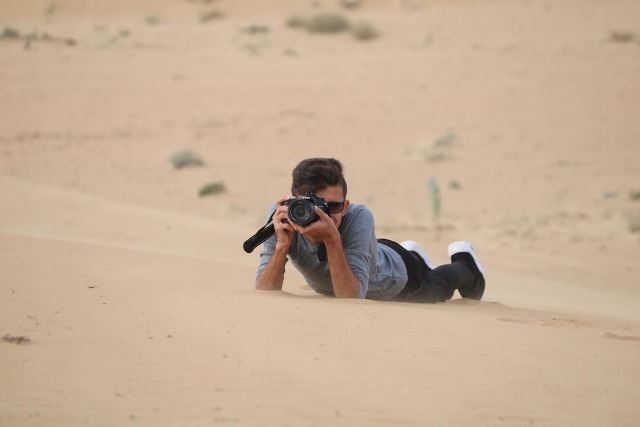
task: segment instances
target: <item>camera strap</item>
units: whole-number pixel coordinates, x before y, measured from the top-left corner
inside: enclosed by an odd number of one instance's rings
[[[275,229],[272,221],[275,210],[269,218],[264,226],[260,228],[257,232],[243,243],[243,248],[245,252],[250,253],[258,246],[271,237],[275,233]]]
[[[257,232],[243,243],[243,248],[245,252],[250,253],[258,246],[268,239],[276,232],[272,220],[275,212],[271,214],[271,215],[264,226],[260,228]],[[317,255],[319,261],[324,262],[327,260],[327,251],[325,243],[321,243],[318,248]],[[342,223],[338,230],[341,231]]]

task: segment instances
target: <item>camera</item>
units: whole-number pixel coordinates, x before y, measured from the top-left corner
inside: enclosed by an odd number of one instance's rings
[[[315,206],[319,207],[324,212],[328,215],[330,214],[329,207],[324,198],[319,197],[312,193],[305,193],[304,195],[298,198],[292,198],[285,201],[283,205],[288,206],[288,217],[290,222],[303,226],[307,226],[319,220],[319,218],[315,211]]]
[[[315,211],[316,206],[328,215],[330,215],[329,205],[323,198],[319,197],[312,193],[307,193],[300,197],[288,199],[283,202],[283,205],[288,206],[288,221],[305,227],[319,220],[319,218]],[[267,223],[252,236],[243,243],[243,248],[245,252],[250,253],[259,245],[271,237],[275,232],[275,228],[272,222],[273,212]],[[326,251],[323,256],[320,251],[318,257],[326,259]]]

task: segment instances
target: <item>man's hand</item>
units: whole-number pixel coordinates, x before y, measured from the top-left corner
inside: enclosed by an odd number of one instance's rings
[[[319,244],[323,242],[326,244],[340,238],[339,232],[333,219],[318,207],[314,206],[316,214],[319,218],[319,220],[305,227],[295,224],[290,224],[293,229],[315,244]]]
[[[272,222],[274,226],[277,240],[276,249],[281,249],[287,251],[291,245],[294,231],[293,227],[288,221],[288,206],[284,206],[281,204],[289,198],[287,197],[282,197],[276,202],[277,206],[276,210],[275,210]]]
[[[287,220],[288,216],[288,207],[281,204],[289,197],[283,197],[276,202],[277,206],[272,219],[277,240],[274,252],[267,266],[260,276],[256,279],[256,289],[263,290],[281,290],[283,284],[287,255],[292,242],[294,230]]]

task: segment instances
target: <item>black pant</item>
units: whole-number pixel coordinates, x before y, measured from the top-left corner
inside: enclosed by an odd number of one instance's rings
[[[408,277],[407,283],[396,299],[404,301],[427,302],[433,303],[445,301],[452,298],[455,290],[461,288],[471,288],[475,285],[477,277],[472,268],[466,263],[462,261],[457,261],[431,269],[426,264],[420,255],[413,251],[409,251],[396,242],[386,239],[378,239],[378,243],[389,247],[399,254],[406,266]]]

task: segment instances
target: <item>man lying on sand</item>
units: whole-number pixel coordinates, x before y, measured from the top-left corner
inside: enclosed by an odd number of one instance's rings
[[[347,187],[340,161],[329,158],[313,158],[301,161],[293,171],[291,192],[294,198],[283,198],[277,201],[270,213],[275,232],[264,244],[257,273],[256,288],[262,290],[282,290],[286,263],[289,258],[316,292],[337,297],[426,302],[440,302],[451,299],[456,288],[463,297],[481,300],[485,287],[484,273],[469,242],[453,242],[448,247],[451,263],[434,268],[424,250],[414,241],[406,241],[399,244],[388,239],[376,239],[373,216],[366,206],[353,203],[346,199]]]

